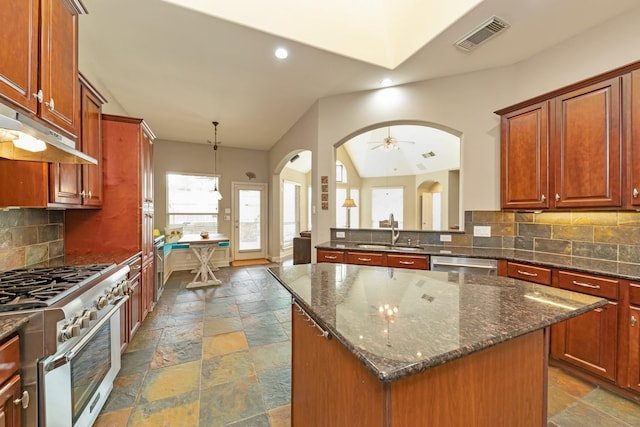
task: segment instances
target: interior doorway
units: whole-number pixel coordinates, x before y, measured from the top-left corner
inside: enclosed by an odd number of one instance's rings
[[[232,183],[233,203],[233,260],[242,260],[266,258],[267,252],[267,184],[261,183]]]

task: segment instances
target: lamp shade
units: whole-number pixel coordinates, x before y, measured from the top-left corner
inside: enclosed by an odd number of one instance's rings
[[[346,198],[342,206],[343,207],[350,208],[357,207],[354,200],[351,198]]]

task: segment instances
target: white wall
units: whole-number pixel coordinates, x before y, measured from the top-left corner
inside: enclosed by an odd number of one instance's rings
[[[398,120],[415,120],[433,122],[461,132],[461,210],[498,210],[500,206],[499,179],[499,117],[492,113],[499,109],[640,59],[636,43],[640,38],[640,7],[538,54],[516,65],[427,81],[379,90],[339,95],[322,99],[270,151],[270,169],[281,160],[281,154],[294,150],[304,143],[304,148],[313,150],[313,171],[314,199],[319,200],[320,175],[329,175],[330,194],[334,194],[334,145],[356,131],[377,123]],[[313,224],[312,245],[329,239],[329,228],[334,225],[335,200],[327,211],[318,210]],[[482,55],[481,48],[471,54]],[[311,149],[308,144],[315,141]]]

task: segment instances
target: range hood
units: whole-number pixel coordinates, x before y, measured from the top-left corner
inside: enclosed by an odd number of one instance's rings
[[[97,164],[97,160],[75,149],[75,142],[51,130],[27,116],[3,104],[0,104],[0,157],[13,160],[59,163],[84,164]],[[27,140],[36,145],[33,147],[26,147],[21,142]]]

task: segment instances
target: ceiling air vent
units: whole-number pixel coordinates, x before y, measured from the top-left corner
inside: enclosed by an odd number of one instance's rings
[[[486,41],[511,26],[508,23],[495,16],[493,16],[456,42],[455,45],[465,51],[471,51],[480,44]]]

